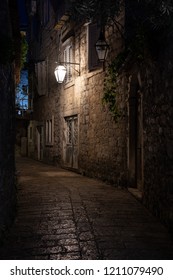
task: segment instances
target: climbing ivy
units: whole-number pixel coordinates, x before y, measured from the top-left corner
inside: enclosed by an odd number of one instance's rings
[[[119,89],[118,83],[119,75],[120,71],[124,69],[124,66],[128,64],[130,60],[131,64],[133,62],[132,61],[140,65],[140,64],[145,63],[144,62],[146,58],[146,54],[147,42],[142,30],[140,30],[136,36],[136,37],[131,43],[127,45],[125,49],[116,56],[108,66],[106,76],[104,82],[104,94],[102,99],[103,103],[103,104],[107,104],[110,111],[115,121],[119,121],[118,120],[121,116],[121,112],[118,106],[117,97],[118,99],[118,87]]]
[[[110,26],[110,24],[115,24],[115,18],[125,8],[125,30],[123,36],[125,47],[124,51],[119,54],[108,66],[108,67],[104,83],[104,95],[102,100],[105,105],[106,103],[116,122],[121,115],[117,100],[118,98],[118,80],[120,69],[130,61],[130,63],[136,63],[145,65],[145,62],[149,59],[153,61],[157,60],[162,53],[169,40],[173,40],[173,0],[127,0],[123,1],[119,0],[110,1],[100,0],[66,0],[70,5],[70,14],[73,19],[78,22],[82,22],[85,20],[90,20],[94,22],[98,22],[103,27]]]
[[[108,108],[112,115],[114,120],[117,122],[121,115],[120,108],[119,110],[117,101],[118,95],[118,87],[117,83],[118,81],[119,71],[126,59],[128,55],[128,51],[126,50],[122,51],[124,52],[119,53],[119,54],[109,65],[107,70],[107,74],[104,81],[104,94],[102,100],[103,104],[107,104],[108,106]]]

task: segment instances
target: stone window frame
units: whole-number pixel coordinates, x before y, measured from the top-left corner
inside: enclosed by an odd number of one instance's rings
[[[74,63],[75,61],[75,49],[74,40],[74,36],[72,36],[63,42],[62,47],[62,54],[64,56],[60,58],[63,60],[61,61],[70,63],[68,62]],[[64,84],[65,86],[70,83],[73,83],[74,79],[74,71],[72,65],[63,63],[67,70],[66,76],[64,80]]]
[[[67,63],[73,62],[73,48],[71,44],[67,46],[66,46],[64,50],[64,62],[69,62]],[[73,77],[72,76],[73,69],[72,68],[68,63],[66,66],[67,71],[66,76],[64,82],[66,83],[71,82]]]

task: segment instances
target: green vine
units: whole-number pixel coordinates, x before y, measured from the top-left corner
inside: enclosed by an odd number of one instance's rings
[[[107,104],[108,106],[108,108],[112,115],[114,120],[117,122],[121,115],[120,109],[118,107],[117,96],[118,98],[118,89],[117,80],[119,75],[119,71],[128,55],[128,51],[126,50],[122,52],[112,61],[112,62],[108,67],[107,76],[105,77],[104,84],[104,95],[102,99],[103,104]]]
[[[122,52],[120,52],[114,60],[109,65],[107,70],[107,74],[104,81],[104,94],[102,100],[103,104],[107,104],[108,108],[112,115],[114,120],[117,122],[118,120],[121,116],[121,110],[119,109],[117,100],[119,91],[118,81],[119,73],[128,62],[128,61],[138,63],[139,65],[143,63],[146,58],[146,50],[148,47],[148,39],[143,29],[138,30],[138,31],[133,39]]]

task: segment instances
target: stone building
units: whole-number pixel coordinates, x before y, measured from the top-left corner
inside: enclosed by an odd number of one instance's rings
[[[33,98],[33,119],[28,127],[28,153],[30,157],[52,164],[59,164],[63,167],[71,169],[85,175],[95,177],[112,183],[116,186],[126,187],[141,199],[145,205],[171,227],[173,222],[173,189],[172,180],[173,172],[172,168],[173,154],[172,143],[173,137],[172,110],[172,89],[171,70],[172,64],[166,63],[171,61],[171,44],[167,45],[164,52],[159,57],[160,64],[152,64],[152,58],[145,69],[140,67],[133,58],[126,62],[126,66],[119,69],[116,84],[117,95],[116,100],[121,116],[115,121],[107,105],[103,104],[105,78],[108,74],[108,66],[113,60],[124,48],[124,41],[122,35],[124,28],[124,12],[120,13],[118,20],[121,24],[119,28],[112,26],[106,27],[106,39],[110,47],[107,59],[104,64],[98,62],[95,47],[100,31],[97,23],[93,22],[78,24],[70,20],[67,12],[68,8],[63,1],[46,1],[28,1],[28,11],[30,18],[30,91]],[[55,79],[54,70],[57,63],[65,63],[67,70],[65,81],[59,85]],[[159,69],[158,65],[163,65]]]
[[[0,34],[1,38],[0,51],[0,238],[1,238],[6,229],[9,227],[14,217],[16,200],[15,171],[14,149],[15,137],[15,82],[18,78],[19,74],[18,62],[17,60],[18,56],[18,52],[15,52],[16,56],[14,61],[14,55],[13,42],[15,42],[15,47],[18,42],[20,35],[17,22],[17,12],[16,1],[12,1],[2,0],[0,3]],[[17,45],[18,50],[20,45]]]

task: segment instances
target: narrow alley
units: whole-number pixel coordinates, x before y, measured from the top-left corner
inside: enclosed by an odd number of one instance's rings
[[[11,230],[6,237],[0,251],[0,259],[29,259],[33,260],[52,259],[62,260],[91,259],[173,259],[173,243],[167,229],[140,204],[128,191],[108,185],[100,181],[88,178],[75,173],[26,158],[17,158],[17,170],[19,174],[18,201],[17,217]]]

